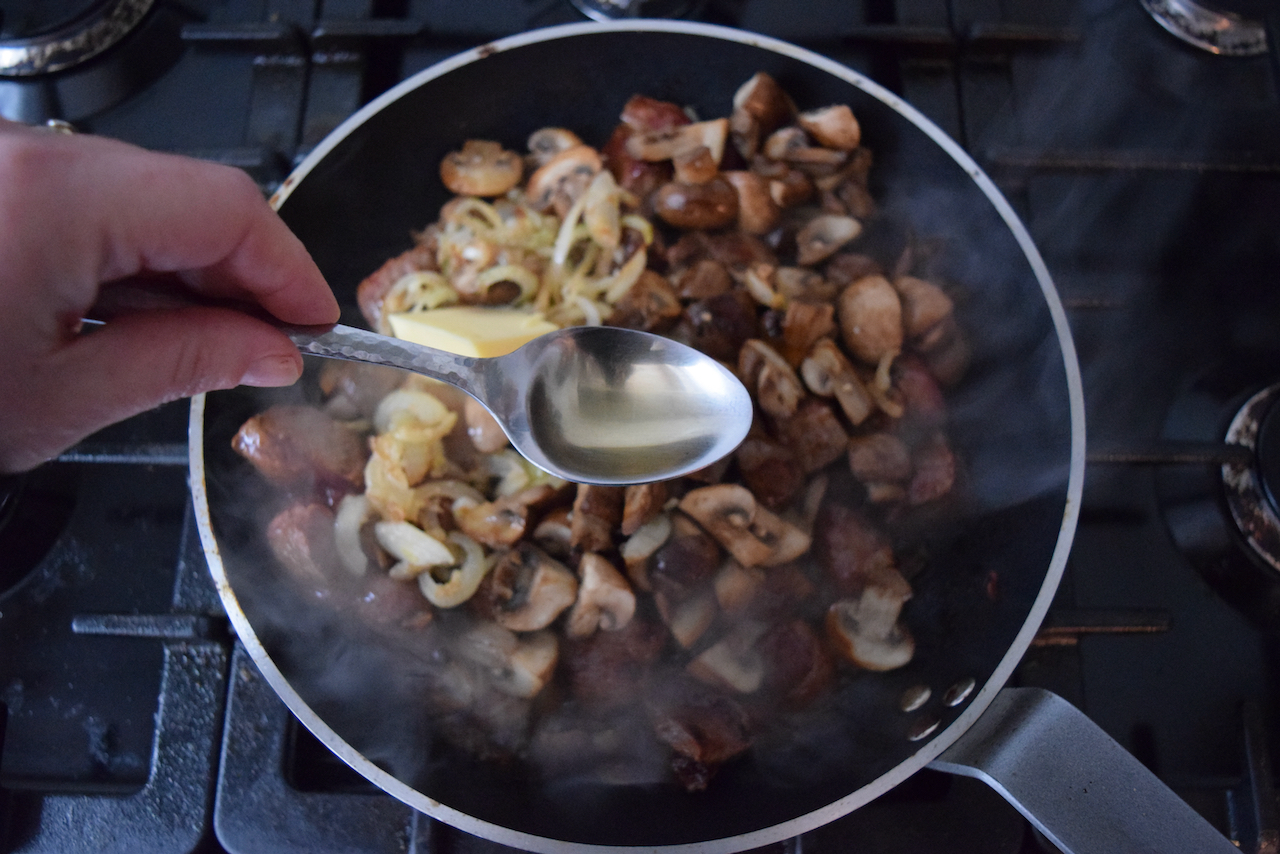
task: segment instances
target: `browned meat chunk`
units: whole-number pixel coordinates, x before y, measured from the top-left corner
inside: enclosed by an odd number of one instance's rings
[[[653,712],[654,731],[659,739],[673,750],[672,766],[682,785],[689,791],[703,791],[721,765],[749,748],[751,744],[751,727],[749,718],[740,705],[729,697],[700,688],[690,688],[685,695],[663,704]]]
[[[429,243],[419,243],[410,249],[384,263],[380,268],[361,282],[357,289],[357,301],[363,315],[372,329],[389,334],[382,311],[383,302],[393,285],[406,275],[413,272],[438,270],[435,246]]]
[[[368,455],[367,447],[357,434],[315,407],[299,405],[276,405],[247,420],[233,439],[232,447],[268,479],[287,488],[300,491],[312,489],[327,493],[334,499],[347,492],[359,491],[364,485],[363,471]]]

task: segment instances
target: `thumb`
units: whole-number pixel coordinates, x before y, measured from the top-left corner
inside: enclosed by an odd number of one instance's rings
[[[192,307],[171,310],[142,312],[114,318],[102,327],[83,334],[37,364],[27,384],[23,430],[27,439],[46,459],[105,426],[170,401],[202,392],[241,385],[284,386],[298,380],[303,362],[296,348],[281,331],[236,311],[218,308]]]

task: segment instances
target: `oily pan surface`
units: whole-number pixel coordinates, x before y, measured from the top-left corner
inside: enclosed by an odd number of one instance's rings
[[[938,699],[946,687],[969,676],[984,684],[1007,651],[1044,583],[1063,517],[1070,446],[1067,382],[1062,356],[1043,295],[1025,257],[991,204],[961,168],[913,124],[852,85],[804,63],[749,45],[674,33],[599,33],[529,45],[492,55],[426,82],[380,111],[342,141],[295,188],[280,213],[307,246],[356,324],[355,287],[364,276],[410,245],[410,233],[432,221],[448,194],[437,178],[440,158],[468,138],[489,138],[520,151],[530,131],[550,124],[569,127],[590,144],[606,140],[627,97],[637,93],[692,106],[702,118],[727,115],[734,90],[757,70],[771,73],[804,110],[837,102],[851,104],[875,158],[870,187],[886,219],[909,224],[918,238],[934,242],[935,276],[952,286],[958,318],[975,351],[966,380],[948,393],[949,433],[959,461],[958,507],[924,527],[912,556],[926,562],[902,617],[918,641],[915,659],[900,671],[849,678],[790,732],[767,734],[748,755],[723,767],[707,792],[688,794],[674,784],[611,786],[580,779],[544,779],[534,768],[477,761],[435,739],[414,686],[421,657],[278,580],[262,533],[279,500],[230,449],[231,438],[245,418],[273,403],[316,398],[314,367],[296,388],[271,392],[240,390],[210,395],[206,405],[205,452],[211,513],[232,588],[273,661],[312,710],[352,747],[420,793],[488,823],[541,837],[596,844],[667,845],[736,836],[803,816],[869,785],[920,749],[906,734],[922,713],[939,714],[944,728],[965,706],[946,710]],[[923,683],[935,697],[920,714],[899,711],[903,690]]]

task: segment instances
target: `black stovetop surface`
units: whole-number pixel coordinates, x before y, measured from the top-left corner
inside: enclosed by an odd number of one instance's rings
[[[1083,372],[1090,453],[1080,525],[1064,580],[1039,640],[1016,673],[1013,683],[1050,688],[1078,706],[1248,851],[1257,847],[1246,757],[1266,755],[1275,740],[1279,593],[1221,524],[1214,452],[1236,405],[1280,375],[1280,243],[1273,224],[1280,202],[1280,96],[1268,57],[1212,57],[1171,37],[1133,0],[816,0],[705,0],[690,15],[794,41],[864,72],[906,98],[964,145],[1013,202],[1045,257],[1067,309]],[[233,641],[204,566],[186,489],[185,405],[175,404],[105,431],[29,477],[0,514],[0,851],[489,852],[500,849],[413,813],[351,772],[298,726]],[[156,0],[143,29],[77,70],[39,79],[0,77],[0,114],[25,120],[65,117],[84,130],[239,165],[270,191],[322,136],[363,103],[402,78],[471,46],[531,28],[584,19],[566,0],[493,0],[484,4],[418,0]],[[980,784],[926,772],[850,817],[774,848],[787,851],[984,852],[1043,851],[1035,834],[1009,806]],[[134,67],[111,65],[145,39],[177,41]]]

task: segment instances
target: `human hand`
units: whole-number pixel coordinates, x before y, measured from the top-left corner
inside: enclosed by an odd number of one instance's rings
[[[264,322],[227,308],[191,307],[145,311],[114,317],[105,326],[85,332],[79,323],[111,283],[139,277],[202,297],[253,302],[284,322],[301,325],[333,323],[338,319],[338,303],[301,243],[267,205],[253,181],[240,170],[183,157],[149,152],[118,141],[30,128],[0,119],[0,473],[20,471],[37,465],[102,427],[174,399],[237,385],[275,386],[292,384],[302,372],[301,355],[283,333]]]

